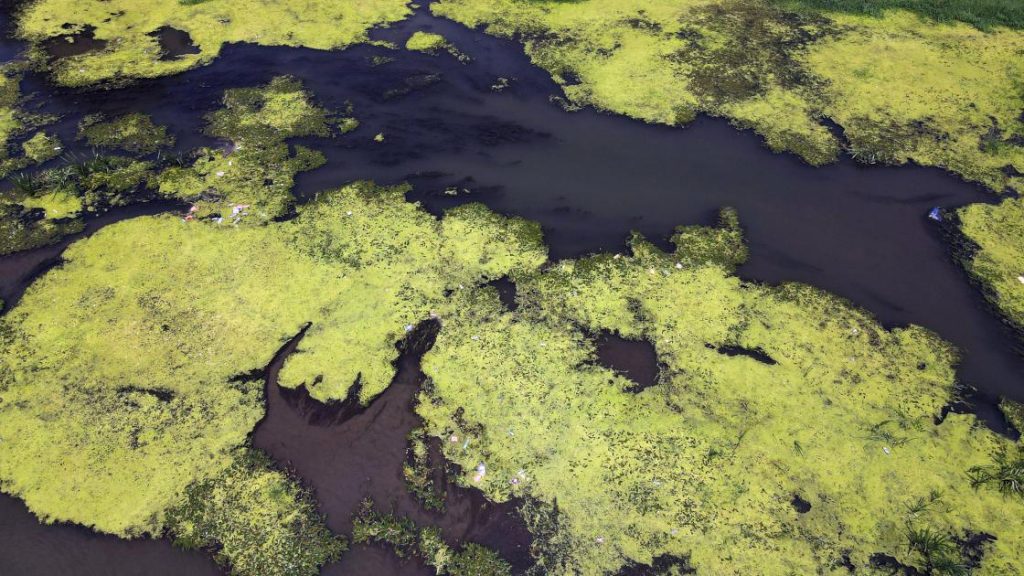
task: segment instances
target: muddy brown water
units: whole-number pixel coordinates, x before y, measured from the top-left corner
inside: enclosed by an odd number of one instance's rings
[[[442,33],[473,59],[464,65],[453,58],[359,46],[339,52],[229,44],[213,64],[172,78],[147,81],[118,90],[76,91],[56,89],[39,75],[29,74],[24,83],[33,111],[65,113],[54,128],[71,152],[90,153],[75,138],[75,127],[83,114],[145,112],[174,132],[180,151],[218,143],[200,134],[203,114],[218,108],[224,88],[260,84],[281,73],[302,79],[323,105],[341,110],[350,101],[362,127],[342,138],[298,140],[327,154],[327,165],[297,178],[297,193],[303,197],[350,180],[369,178],[383,183],[412,182],[412,197],[436,213],[465,201],[480,201],[499,211],[540,221],[555,259],[604,250],[621,251],[630,230],[639,230],[663,246],[675,225],[712,223],[721,205],[737,207],[750,247],[750,261],[738,271],[743,278],[772,283],[798,280],[834,292],[870,311],[888,328],[912,323],[929,327],[963,351],[958,378],[981,391],[972,409],[996,429],[1004,425],[991,405],[999,394],[1024,401],[1024,361],[1010,335],[950,257],[939,227],[925,217],[931,208],[994,201],[996,196],[934,168],[861,166],[846,157],[826,168],[811,168],[789,155],[771,154],[756,135],[735,130],[721,119],[703,117],[685,128],[654,126],[590,110],[567,114],[548,98],[561,92],[544,72],[530,65],[520,46],[431,16],[420,9],[414,17],[373,36],[402,42],[415,29]],[[354,506],[366,494],[424,524],[439,524],[452,541],[466,537],[501,547],[508,545],[495,535],[518,534],[513,520],[475,495],[448,488],[449,511],[443,515],[427,515],[406,494],[400,476],[407,429],[418,423],[410,405],[420,377],[414,365],[401,364],[396,383],[363,412],[313,405],[296,393],[268,387],[268,414],[252,438],[315,490],[332,529],[346,534]],[[73,526],[41,526],[17,500],[0,495],[0,574],[215,574],[218,570],[201,553],[176,551],[164,540],[123,542]],[[59,260],[64,244],[0,259],[0,298],[15,303],[31,280]],[[374,547],[357,547],[325,574],[425,574],[425,568]],[[89,230],[142,213],[124,209],[91,222]],[[0,40],[0,59],[15,58],[21,45]],[[524,543],[514,539],[503,552],[514,556]],[[507,304],[514,301],[514,286],[501,286]],[[394,61],[374,66],[373,57],[392,57]],[[379,131],[386,135],[383,144],[372,141]]]

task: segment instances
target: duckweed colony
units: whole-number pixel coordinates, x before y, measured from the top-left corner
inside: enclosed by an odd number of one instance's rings
[[[455,481],[500,503],[515,499],[533,537],[533,573],[804,574],[886,573],[1010,575],[1024,573],[1024,450],[965,414],[946,413],[957,394],[957,350],[920,326],[885,329],[871,315],[826,292],[804,285],[767,286],[739,279],[735,270],[748,258],[739,213],[725,208],[715,226],[680,226],[667,252],[635,234],[624,251],[549,263],[540,225],[469,203],[435,216],[406,198],[409,187],[350,182],[301,203],[291,194],[296,175],[324,164],[324,154],[291,140],[344,137],[359,121],[322,108],[296,78],[279,77],[262,86],[230,88],[204,126],[218,145],[173,158],[174,135],[142,113],[82,119],[76,140],[94,150],[92,157],[66,156],[45,118],[26,113],[19,63],[0,74],[0,170],[13,174],[0,197],[0,255],[35,248],[81,230],[86,218],[111,208],[160,198],[183,202],[182,212],[124,220],[68,247],[62,265],[39,278],[0,322],[0,485],[45,522],[72,522],[121,537],[167,536],[182,547],[207,549],[235,575],[311,575],[346,551],[349,542],[329,530],[310,488],[250,444],[249,435],[265,415],[263,370],[286,341],[304,336],[277,376],[280,387],[305,389],[318,402],[372,402],[395,377],[396,344],[424,320],[439,320],[441,332],[422,364],[428,379],[415,404],[423,426],[412,433],[402,476],[425,509],[444,511],[429,446],[437,443]],[[865,162],[940,166],[995,190],[1024,191],[1024,16],[1014,3],[707,0],[666,1],[440,0],[428,8],[436,14],[522,42],[529,57],[563,85],[566,107],[590,106],[654,123],[684,125],[701,112],[721,116],[763,135],[768,146],[823,165],[844,151]],[[48,66],[56,83],[78,87],[173,74],[210,61],[229,41],[331,49],[369,40],[369,30],[407,17],[411,8],[402,2],[172,2],[35,0],[19,10],[18,34],[32,43],[33,66]],[[965,247],[958,255],[1008,320],[1024,328],[1024,203],[1011,197],[997,204],[967,206],[957,213]],[[437,526],[420,526],[367,500],[354,517],[353,543],[383,545],[451,576],[512,573],[507,560],[475,542],[446,542]],[[595,336],[605,332],[654,345],[661,366],[657,385],[643,389],[597,362]],[[418,31],[407,38],[405,49],[467,58],[440,34]],[[160,38],[165,29],[186,31],[197,50],[171,53]],[[504,277],[516,283],[518,307],[510,311],[489,283]],[[55,60],[46,54],[54,40],[96,46]],[[1024,421],[1020,405],[1004,399],[999,408],[1018,431]]]

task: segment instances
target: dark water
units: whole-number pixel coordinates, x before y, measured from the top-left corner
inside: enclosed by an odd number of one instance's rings
[[[398,372],[389,388],[364,409],[349,402],[326,406],[310,398],[304,389],[292,390],[277,388],[276,377],[286,356],[280,354],[269,371],[267,382],[268,413],[252,434],[252,444],[289,468],[314,489],[321,509],[333,531],[344,534],[351,533],[352,518],[363,498],[370,496],[381,509],[412,518],[419,526],[439,526],[449,542],[475,542],[489,546],[523,569],[529,565],[529,535],[513,504],[496,505],[486,501],[479,493],[444,484],[447,496],[445,513],[427,513],[406,490],[402,470],[409,432],[421,425],[421,421],[412,411],[414,399],[425,377],[419,369],[420,358],[432,345],[439,325],[428,321],[412,333],[396,365]],[[357,546],[337,564],[326,568],[325,574],[360,574],[359,566],[378,561],[380,554],[373,547]],[[395,558],[394,569],[401,574],[431,574],[434,570],[410,561],[400,563]],[[290,353],[299,342],[292,342],[283,352]]]
[[[25,80],[41,111],[69,111],[56,130],[73,149],[74,128],[82,113],[143,111],[172,128],[182,150],[212,143],[200,134],[203,114],[217,107],[224,88],[264,83],[277,74],[292,74],[305,82],[324,106],[341,109],[350,101],[362,127],[342,138],[301,142],[326,152],[328,165],[298,178],[298,194],[305,195],[355,179],[414,183],[413,197],[435,212],[464,201],[481,201],[496,210],[537,220],[543,225],[554,259],[601,250],[621,250],[630,230],[638,230],[662,244],[677,224],[712,224],[719,208],[727,204],[738,209],[750,246],[751,260],[739,270],[741,277],[771,283],[801,281],[839,294],[872,312],[889,328],[913,323],[930,328],[962,350],[961,381],[979,389],[977,412],[998,426],[990,401],[999,394],[1024,401],[1024,358],[1015,351],[1013,340],[950,258],[937,226],[924,217],[931,208],[995,201],[993,195],[936,169],[859,166],[847,158],[825,168],[810,168],[791,156],[768,153],[756,135],[736,130],[720,119],[702,118],[684,129],[653,126],[592,111],[566,113],[547,98],[560,91],[543,72],[530,66],[520,47],[422,13],[376,36],[401,42],[415,29],[442,32],[474,61],[464,65],[447,56],[434,57],[364,46],[337,52],[230,45],[213,65],[172,78],[144,82],[127,89],[85,93],[54,90],[37,76]],[[501,512],[477,510],[483,503],[468,494],[451,494],[449,515],[428,518],[408,499],[397,476],[404,454],[404,428],[416,425],[409,405],[418,377],[414,366],[402,366],[400,379],[366,411],[325,427],[307,421],[302,403],[270,387],[268,416],[253,440],[313,486],[333,529],[347,532],[350,511],[364,492],[395,503],[396,509],[442,525],[450,538],[470,535],[486,541]],[[74,559],[63,558],[66,539],[78,538],[82,568],[64,573],[99,574],[159,573],[170,562],[179,562],[177,573],[203,573],[187,563],[196,556],[174,552],[163,542],[125,544],[139,552],[109,553],[115,545],[74,527],[42,528],[14,500],[0,500],[0,534],[19,533],[26,545],[0,547],[0,574],[53,574],[54,561],[76,566]],[[60,251],[52,249],[0,259],[0,298],[16,299],[27,280]],[[328,573],[420,573],[423,567],[400,563],[377,548],[353,551]],[[372,66],[372,56],[394,56],[391,63]],[[491,90],[499,77],[511,79],[506,90]],[[0,55],[13,56],[17,48],[0,42]],[[376,133],[384,133],[384,143],[373,142]],[[376,426],[373,414],[390,425]]]
[[[657,354],[653,344],[644,340],[628,340],[607,332],[602,332],[595,339],[597,363],[633,381],[628,391],[637,392],[658,384],[659,364]]]

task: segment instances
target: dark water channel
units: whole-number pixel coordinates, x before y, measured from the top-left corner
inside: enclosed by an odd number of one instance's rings
[[[302,196],[355,179],[414,183],[413,197],[435,212],[465,201],[481,201],[496,210],[537,220],[543,225],[553,258],[566,258],[601,250],[620,251],[630,230],[638,230],[662,244],[677,224],[712,223],[720,206],[737,208],[750,245],[751,260],[739,270],[742,277],[769,283],[800,281],[839,294],[872,312],[887,326],[923,324],[963,351],[960,379],[980,390],[978,413],[998,426],[989,402],[1000,394],[1024,401],[1024,358],[1014,350],[1014,341],[951,259],[937,226],[925,217],[930,208],[994,201],[994,196],[937,169],[859,166],[847,158],[826,168],[810,168],[793,156],[768,153],[756,135],[736,130],[720,119],[702,118],[684,129],[653,126],[593,111],[565,112],[548,98],[560,92],[543,71],[532,67],[518,45],[430,17],[421,10],[416,16],[374,36],[402,43],[414,29],[443,33],[473,61],[362,46],[339,52],[232,45],[209,67],[123,89],[88,92],[56,90],[37,75],[25,79],[39,111],[64,112],[56,131],[73,150],[75,127],[83,113],[142,111],[171,128],[182,151],[212,142],[200,134],[203,114],[216,108],[225,88],[258,84],[284,73],[301,79],[324,106],[341,110],[350,102],[362,126],[355,132],[332,140],[304,139],[302,143],[326,152],[328,165],[299,177],[297,189]],[[400,478],[407,431],[417,424],[410,405],[421,377],[414,355],[403,355],[396,382],[364,412],[336,413],[269,385],[267,416],[252,441],[312,486],[333,530],[348,533],[351,513],[365,494],[425,524],[440,524],[451,540],[465,537],[493,545],[514,557],[524,545],[505,509],[488,507],[475,495],[449,489],[449,512],[441,516],[426,515],[406,494]],[[127,543],[69,526],[41,527],[17,500],[0,495],[0,574],[214,574],[218,570],[201,554],[175,551],[164,540]],[[60,256],[60,246],[0,259],[0,298],[14,302],[32,277]],[[426,574],[425,568],[373,548],[357,548],[325,574]],[[0,57],[14,57],[18,44],[0,41]],[[374,56],[391,56],[395,60],[374,66]],[[500,78],[509,79],[507,89],[495,90]],[[186,39],[168,36],[167,41],[187,45]]]

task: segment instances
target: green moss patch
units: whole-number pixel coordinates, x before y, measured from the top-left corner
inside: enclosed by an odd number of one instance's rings
[[[460,51],[440,34],[420,31],[416,31],[406,42],[405,47],[408,50],[424,52],[431,54],[435,54],[441,51],[445,51],[464,63],[470,59]]]
[[[112,150],[120,150],[137,155],[152,154],[163,148],[174,146],[174,137],[168,134],[165,127],[155,125],[149,116],[137,113],[132,113],[108,121],[101,118],[87,118],[80,127],[79,137],[85,140],[91,147]]]

